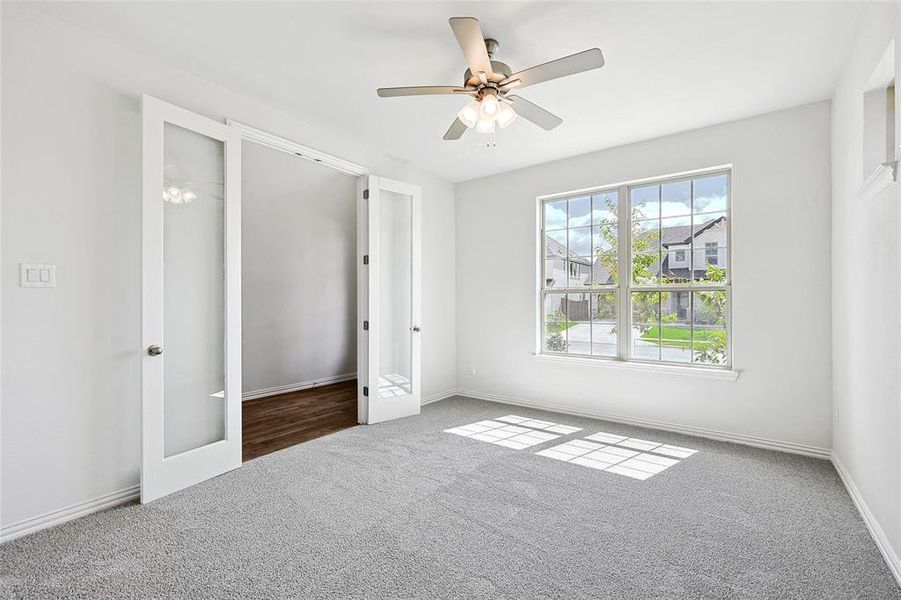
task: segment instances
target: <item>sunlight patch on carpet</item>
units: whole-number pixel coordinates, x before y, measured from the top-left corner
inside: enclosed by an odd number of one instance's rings
[[[535,453],[538,455],[641,480],[645,480],[660,473],[695,453],[696,450],[639,439],[600,432],[579,440],[572,440]]]
[[[518,450],[544,443],[581,430],[580,428],[563,425],[552,422],[522,417],[515,415],[508,415],[492,420],[486,420],[445,430],[445,433],[449,433]]]

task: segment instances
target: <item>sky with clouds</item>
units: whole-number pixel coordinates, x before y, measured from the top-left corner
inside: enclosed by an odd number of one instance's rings
[[[630,195],[631,207],[645,218],[655,219],[641,224],[642,229],[657,229],[657,218],[662,217],[661,226],[668,227],[691,224],[693,212],[696,227],[726,214],[728,200],[726,174],[632,188]],[[548,231],[547,235],[566,245],[566,227],[569,227],[569,251],[582,256],[593,255],[592,248],[609,251],[601,237],[596,231],[593,240],[591,225],[606,222],[617,223],[616,208],[619,195],[615,190],[591,195],[559,200],[545,203],[545,230],[562,229],[556,232]]]

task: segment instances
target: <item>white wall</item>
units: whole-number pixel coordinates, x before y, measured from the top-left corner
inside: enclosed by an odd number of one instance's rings
[[[20,4],[2,3],[2,199],[2,337],[2,513],[0,521],[4,526],[137,485],[140,451],[141,361],[141,144],[140,95],[145,92],[218,120],[230,117],[370,167],[376,173],[423,186],[423,396],[427,398],[454,388],[455,333],[454,318],[454,190],[451,184],[408,167],[381,152],[375,139],[368,145],[333,135],[327,130],[50,18]],[[56,289],[18,288],[16,267],[21,261],[57,264]]]
[[[457,387],[485,395],[503,396],[570,410],[618,415],[824,448],[830,446],[830,301],[829,104],[819,103],[457,184]],[[533,357],[536,335],[536,196],[713,166],[733,163],[733,315],[734,365],[742,374],[736,382],[539,361]],[[468,375],[468,365],[475,365],[476,376]]]
[[[356,177],[252,142],[244,142],[242,158],[242,286],[243,386],[246,393],[280,387],[313,383],[319,380],[356,373],[356,271]]]
[[[835,456],[853,482],[893,549],[896,573],[901,581],[901,472],[901,293],[901,261],[898,254],[901,241],[901,192],[897,183],[867,204],[855,196],[863,180],[863,92],[871,73],[894,37],[896,53],[901,53],[901,7],[896,3],[871,3],[856,45],[849,56],[834,95],[832,107],[832,188],[833,222],[832,234],[834,403],[839,416],[833,439]],[[901,54],[895,54],[895,80],[901,82]],[[901,132],[896,121],[896,141]]]

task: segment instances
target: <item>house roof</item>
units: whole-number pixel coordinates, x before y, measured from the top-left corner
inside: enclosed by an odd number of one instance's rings
[[[592,283],[597,284],[608,284],[612,283],[612,273],[608,268],[601,263],[600,257],[596,257],[592,271]]]
[[[687,225],[661,228],[661,244],[665,247],[672,245],[688,244],[694,236],[696,237],[716,224],[721,222],[725,222],[726,217],[722,216],[707,223],[692,234],[692,225]]]
[[[545,235],[546,247],[546,256],[550,257],[567,258],[572,261],[586,265],[591,265],[591,257],[582,257],[568,250],[566,246],[559,242]]]
[[[691,225],[686,225],[684,226],[677,226],[662,228],[661,231],[661,242],[663,246],[668,246],[672,244],[687,244],[691,238]]]

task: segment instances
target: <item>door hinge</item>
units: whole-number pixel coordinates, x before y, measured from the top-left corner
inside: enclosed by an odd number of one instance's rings
[[[364,265],[368,265],[369,263],[369,256],[368,254],[363,256],[363,263]]]
[[[363,325],[363,329],[366,331],[370,330],[369,329],[369,322],[368,320],[364,320]]]
[[[364,200],[368,200],[369,198],[369,189],[364,189],[363,192],[363,198]]]
[[[363,389],[363,395],[367,397],[368,397],[369,393],[369,389],[368,386],[364,386]]]

